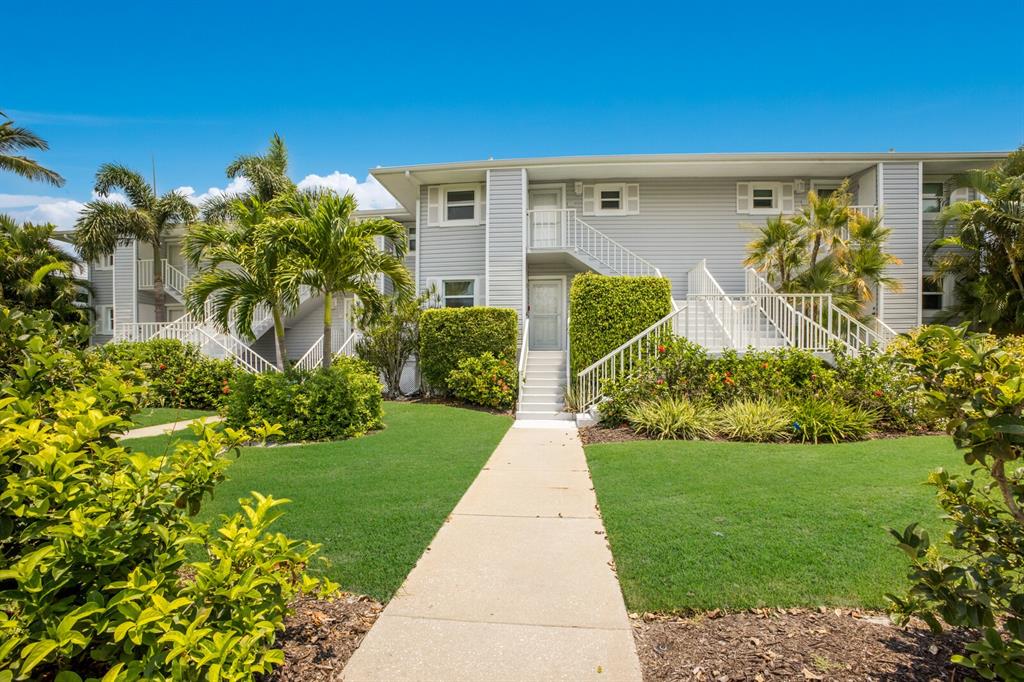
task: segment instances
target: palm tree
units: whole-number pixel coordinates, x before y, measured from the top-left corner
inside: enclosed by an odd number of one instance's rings
[[[279,134],[275,132],[270,141],[268,151],[262,155],[240,155],[226,167],[226,176],[231,179],[244,178],[250,185],[249,191],[238,195],[221,195],[213,196],[206,200],[202,208],[203,219],[208,222],[220,221],[230,217],[233,201],[240,199],[244,201],[255,200],[265,203],[294,191],[296,187],[287,175],[288,155],[286,146]]]
[[[31,149],[42,151],[48,150],[49,146],[47,142],[29,130],[15,126],[13,121],[1,111],[0,116],[6,120],[0,126],[0,170],[11,172],[33,181],[41,181],[59,187],[63,186],[65,182],[63,177],[56,172],[42,166],[37,162],[29,158],[14,154],[22,150]]]
[[[97,171],[94,190],[101,197],[107,197],[114,190],[122,190],[127,197],[128,203],[96,200],[87,203],[79,215],[73,240],[84,260],[91,261],[113,254],[118,244],[136,240],[148,242],[152,246],[154,262],[153,277],[155,321],[166,322],[166,298],[162,268],[159,267],[165,239],[172,228],[192,223],[197,218],[197,210],[181,192],[171,191],[159,196],[139,173],[117,164],[104,164]]]
[[[183,245],[184,254],[195,265],[203,264],[204,269],[193,278],[186,291],[187,305],[194,314],[204,315],[207,300],[211,300],[214,320],[223,328],[229,329],[233,318],[236,333],[249,340],[254,340],[252,325],[255,312],[263,304],[270,309],[275,333],[276,365],[281,372],[286,369],[287,358],[284,319],[299,303],[297,282],[282,277],[284,263],[289,257],[290,237],[287,224],[273,218],[270,206],[255,198],[246,201],[236,200],[229,205],[231,221],[215,223],[197,223],[190,228]]]
[[[780,215],[768,219],[765,224],[759,228],[760,236],[748,245],[748,255],[744,262],[746,266],[754,268],[767,275],[769,280],[778,285],[782,290],[787,290],[793,275],[806,263],[808,240],[798,225],[788,218]]]
[[[971,320],[975,326],[987,326],[1001,332],[1018,331],[1024,327],[1024,146],[1008,157],[1003,163],[992,169],[971,171],[958,178],[958,185],[975,190],[979,196],[977,200],[958,202],[947,208],[939,218],[944,231],[952,226],[951,233],[944,236],[931,245],[929,252],[933,267],[933,280],[938,281],[950,274],[956,279],[957,297],[955,312]]]
[[[822,246],[826,246],[833,252],[843,248],[844,235],[850,215],[849,206],[853,196],[848,191],[849,181],[845,179],[836,190],[827,196],[820,196],[813,190],[807,193],[807,203],[800,213],[794,218],[794,222],[800,227],[811,244],[809,267],[812,268],[817,264]]]
[[[849,289],[857,304],[858,312],[863,311],[865,305],[871,302],[878,287],[882,286],[892,291],[899,291],[901,287],[899,280],[887,274],[888,267],[902,263],[901,259],[884,251],[884,245],[893,231],[883,226],[881,214],[871,217],[855,211],[849,221],[849,238],[842,250],[836,254],[839,266],[845,273]]]
[[[81,264],[75,256],[54,245],[55,225],[48,224],[19,223],[8,215],[0,214],[0,301],[11,307],[51,310],[60,320],[78,323],[87,321],[86,309],[78,302],[79,294],[88,289],[88,283],[75,277],[75,267]]]
[[[295,193],[285,199],[282,205],[286,220],[292,226],[294,237],[293,249],[296,259],[291,265],[290,277],[297,283],[306,285],[324,297],[323,328],[323,367],[330,367],[333,351],[331,330],[333,299],[337,294],[354,294],[359,298],[364,309],[375,313],[383,308],[382,296],[377,287],[378,277],[383,275],[391,279],[397,291],[408,292],[412,286],[411,277],[402,260],[408,247],[405,230],[399,223],[385,218],[354,221],[352,214],[356,208],[356,199],[350,194],[339,196],[331,191],[318,195]],[[392,243],[393,249],[381,248],[378,244],[379,239]]]

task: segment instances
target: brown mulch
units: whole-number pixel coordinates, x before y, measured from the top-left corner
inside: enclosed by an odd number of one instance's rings
[[[599,425],[594,425],[579,429],[580,438],[583,445],[587,445],[603,443],[612,443],[639,440],[650,440],[645,437],[638,435],[631,429],[627,426],[622,426],[610,428]]]
[[[851,612],[837,609],[764,609],[755,611],[722,614],[716,611],[692,617],[663,616],[653,613],[631,619],[645,682],[690,680],[722,682],[742,680],[819,680],[954,681],[971,679],[966,669],[948,663],[951,655],[962,652],[970,637],[966,631],[951,631],[935,637],[919,622],[905,628],[893,626],[884,614]]]
[[[330,599],[300,598],[292,603],[294,614],[285,620],[285,632],[278,636],[275,646],[282,649],[285,654],[285,664],[275,670],[269,679],[277,682],[292,681],[325,681],[338,679],[342,670],[382,611],[384,605],[369,597],[345,593],[341,593]]]

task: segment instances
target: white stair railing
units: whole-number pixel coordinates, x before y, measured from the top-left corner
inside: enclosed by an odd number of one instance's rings
[[[154,281],[153,259],[141,259],[137,261],[137,287],[140,289],[152,289]]]
[[[165,288],[169,289],[179,300],[184,300],[184,296],[189,280],[188,274],[173,265],[166,259],[162,259],[162,271]]]
[[[590,257],[618,275],[629,276],[663,276],[658,268],[642,257],[578,218],[576,209],[538,209],[528,211],[528,247],[532,250],[552,249],[578,252]]]
[[[518,374],[518,387],[517,410],[518,411],[523,400],[526,380],[526,365],[528,352],[529,338],[529,328],[530,320],[527,316],[524,322],[523,335],[518,360],[517,370]],[[570,356],[567,351],[567,372],[570,365]]]
[[[321,366],[323,360],[324,344],[324,338],[322,334],[319,339],[314,343],[300,359],[292,365],[295,369],[308,371],[317,367]],[[335,358],[341,356],[354,356],[356,353],[356,343],[360,334],[357,329],[350,334],[334,354]]]

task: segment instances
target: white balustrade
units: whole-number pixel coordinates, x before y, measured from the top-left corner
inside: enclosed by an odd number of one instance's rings
[[[528,211],[528,248],[532,250],[552,249],[579,252],[602,264],[617,274],[627,276],[661,276],[660,270],[645,259],[578,218],[576,209],[538,209]]]

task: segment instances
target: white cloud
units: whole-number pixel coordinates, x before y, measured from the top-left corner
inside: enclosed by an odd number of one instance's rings
[[[399,204],[374,177],[368,175],[365,181],[361,182],[351,175],[337,171],[325,176],[310,174],[297,184],[300,189],[321,188],[331,189],[340,194],[352,193],[355,197],[359,208],[364,209],[393,208]]]
[[[72,229],[79,214],[86,204],[77,200],[43,195],[24,195],[0,194],[0,210],[20,221],[27,221],[35,223],[51,223],[63,230]],[[100,197],[96,192],[92,192],[90,200],[96,200],[127,203],[127,197],[120,193],[112,193],[106,197]]]
[[[231,179],[229,184],[225,188],[211,187],[205,192],[197,195],[194,188],[190,186],[181,186],[175,190],[184,194],[189,201],[196,205],[200,205],[206,201],[209,197],[228,195],[237,195],[248,191],[251,187],[250,183],[243,177]]]

